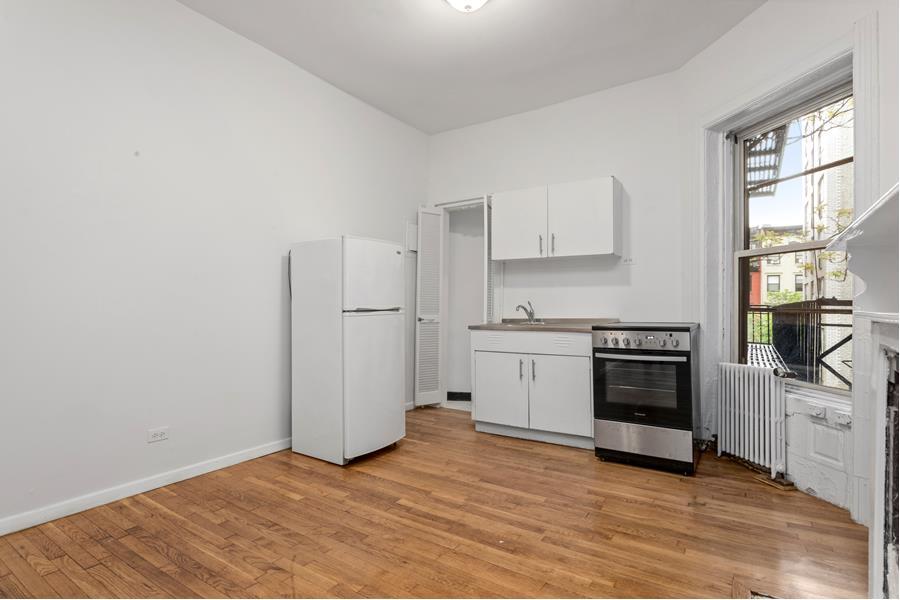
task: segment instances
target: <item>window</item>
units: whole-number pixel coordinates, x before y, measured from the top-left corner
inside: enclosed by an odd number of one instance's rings
[[[738,336],[741,363],[746,361],[754,344],[765,344],[802,382],[847,390],[852,386],[852,278],[848,276],[846,254],[824,250],[831,238],[845,228],[853,219],[853,134],[854,114],[853,99],[848,85],[735,136],[736,147],[738,240],[735,256],[738,267]],[[781,288],[781,279],[793,277],[794,286]]]

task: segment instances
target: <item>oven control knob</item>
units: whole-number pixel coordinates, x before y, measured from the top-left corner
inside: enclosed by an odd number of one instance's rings
[[[640,338],[636,338],[634,341],[634,345],[639,348],[642,344],[642,340]]]
[[[605,337],[601,339],[601,344],[604,345],[604,346],[609,344],[608,338]]]
[[[673,348],[679,346],[679,340],[677,339],[672,339],[671,344]]]
[[[630,344],[630,339],[628,338],[624,338],[622,342],[623,344],[623,346],[628,347]]]
[[[665,347],[666,343],[666,341],[664,338],[660,338],[662,339],[659,339],[659,346],[661,347]]]
[[[618,346],[619,345],[619,341],[618,338],[612,338],[612,343],[614,346]]]

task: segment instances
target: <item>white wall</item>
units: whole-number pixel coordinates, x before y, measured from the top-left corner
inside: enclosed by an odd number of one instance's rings
[[[675,86],[671,74],[630,84],[535,111],[432,136],[430,140],[429,199],[434,202],[549,183],[615,175],[622,183],[624,191],[623,213],[624,251],[635,263],[626,267],[621,261],[603,257],[505,263],[502,317],[515,317],[515,305],[531,299],[540,317],[615,317],[632,320],[670,320],[682,314],[681,286],[682,258],[680,249],[683,212],[674,189],[678,180],[678,143]]]
[[[548,183],[612,174],[621,180],[625,191],[624,248],[631,267],[613,259],[580,259],[507,264],[502,315],[509,318],[514,305],[530,297],[541,316],[599,316],[653,320],[703,321],[706,291],[700,268],[709,252],[704,241],[702,194],[703,128],[853,46],[853,21],[879,10],[881,127],[880,179],[885,190],[897,179],[897,8],[895,0],[821,1],[770,0],[679,70],[526,113],[431,136],[430,141],[428,200],[435,202]],[[714,399],[707,393],[703,400],[704,425],[711,429]],[[704,360],[711,365],[722,356],[707,353]]]
[[[484,322],[484,211],[482,205],[474,208],[449,212],[449,216],[447,320],[447,390],[451,392],[471,392],[470,366],[471,358],[471,349],[468,325]]]
[[[0,533],[38,518],[10,516],[238,451],[285,440],[289,435],[289,335],[286,254],[291,241],[343,233],[401,241],[403,218],[412,218],[425,193],[426,137],[171,0],[149,2],[2,0],[0,4],[0,65],[4,90],[0,97],[0,278],[4,291],[0,296],[0,488]],[[170,441],[147,445],[146,429],[169,425]]]

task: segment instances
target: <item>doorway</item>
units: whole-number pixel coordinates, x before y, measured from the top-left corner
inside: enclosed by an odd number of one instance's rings
[[[470,342],[468,326],[482,322],[484,310],[485,250],[484,211],[483,204],[450,210],[446,213],[449,220],[447,292],[447,407],[470,410],[471,404],[471,364]]]

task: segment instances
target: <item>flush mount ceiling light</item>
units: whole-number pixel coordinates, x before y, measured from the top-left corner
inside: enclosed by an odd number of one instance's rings
[[[455,9],[464,13],[469,13],[477,11],[485,5],[488,0],[446,0],[447,3]]]

